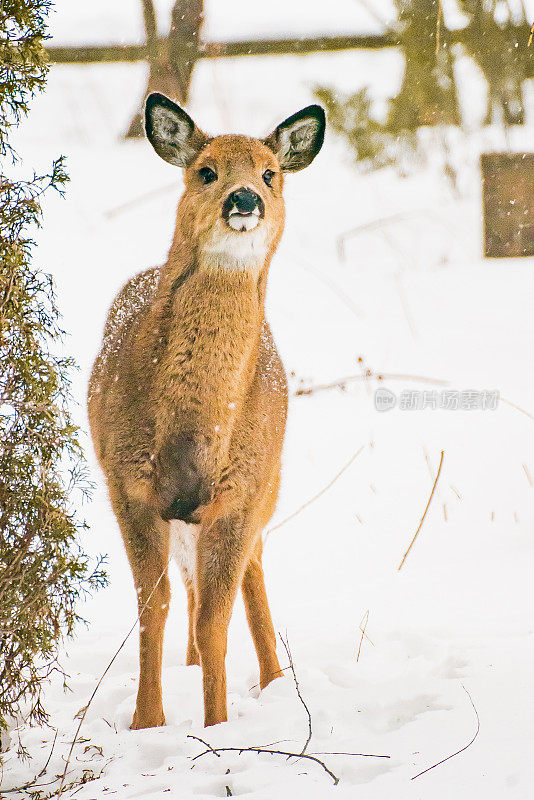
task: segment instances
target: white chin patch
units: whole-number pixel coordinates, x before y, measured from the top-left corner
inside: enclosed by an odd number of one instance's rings
[[[260,270],[265,261],[268,250],[268,243],[267,238],[268,230],[265,224],[259,225],[259,214],[241,215],[235,220],[231,214],[227,223],[220,217],[213,229],[208,232],[202,244],[202,255],[204,263],[212,269],[245,271],[255,274]]]
[[[259,222],[259,213],[256,211],[245,215],[237,213],[230,214],[228,222],[230,227],[234,230],[240,232],[247,232],[256,228]]]

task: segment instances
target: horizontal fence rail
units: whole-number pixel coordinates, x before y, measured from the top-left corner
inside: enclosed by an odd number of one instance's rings
[[[228,42],[208,42],[201,44],[199,49],[192,49],[195,58],[215,58],[272,55],[299,55],[311,53],[339,51],[355,49],[378,49],[399,45],[397,38],[387,34],[304,38],[294,38],[255,40],[247,40]],[[148,59],[148,49],[145,44],[127,45],[113,44],[115,45],[75,46],[51,46],[46,49],[52,63],[131,62],[138,62]],[[159,37],[157,44],[158,51],[162,53],[166,52],[167,40]]]
[[[293,38],[281,38],[219,42],[204,42],[198,48],[195,41],[184,45],[191,53],[191,60],[206,58],[228,58],[248,56],[287,55],[301,55],[362,49],[373,50],[401,46],[400,36],[393,31],[380,34],[363,34]],[[168,52],[168,39],[159,37],[150,49],[146,44],[120,44],[85,46],[49,46],[47,50],[50,61],[57,64],[73,64],[127,62],[131,63],[149,60],[160,55],[165,56]],[[470,33],[468,28],[443,31],[450,44],[461,44],[467,41]],[[527,50],[530,31],[528,23],[516,26],[518,41]],[[527,71],[529,76],[534,78],[534,46],[528,50]]]

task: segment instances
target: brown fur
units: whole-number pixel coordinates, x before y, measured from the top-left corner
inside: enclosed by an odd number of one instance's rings
[[[163,632],[170,596],[166,567],[169,557],[169,524],[161,516],[174,491],[173,447],[193,440],[196,462],[203,477],[204,498],[194,521],[198,523],[196,577],[188,587],[189,631],[187,663],[202,663],[206,726],[226,720],[225,656],[228,624],[236,594],[241,584],[248,618],[259,661],[262,688],[281,673],[275,650],[275,636],[267,602],[261,564],[261,531],[273,513],[278,492],[281,450],[286,416],[287,391],[284,372],[263,313],[267,270],[284,228],[283,180],[275,155],[260,141],[238,136],[220,136],[208,142],[185,174],[186,188],[178,208],[176,230],[167,262],[161,269],[148,270],[127,283],[114,302],[105,331],[103,348],[94,366],[89,392],[89,415],[95,449],[108,483],[111,501],[121,529],[141,608],[163,571],[164,575],[141,619],[139,692],[132,727],[139,728],[165,724],[160,686]],[[220,220],[222,202],[231,190],[243,185],[253,188],[265,202],[265,218],[261,223],[268,233],[267,255],[256,270],[223,269],[204,256],[203,245],[214,226],[227,224]],[[216,166],[219,178],[213,186],[202,186],[197,173],[203,165]],[[272,190],[261,179],[266,168],[276,171]]]

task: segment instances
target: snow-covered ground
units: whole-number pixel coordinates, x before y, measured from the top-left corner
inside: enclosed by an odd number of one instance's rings
[[[395,410],[376,411],[373,379],[291,399],[281,498],[274,523],[282,520],[327,485],[362,445],[362,453],[325,494],[267,539],[264,560],[270,602],[277,631],[288,637],[301,690],[312,716],[313,736],[307,752],[318,754],[339,778],[337,787],[317,763],[250,753],[195,756],[203,750],[190,733],[221,747],[265,746],[300,752],[309,726],[290,673],[259,694],[257,665],[240,600],[235,606],[228,651],[229,723],[203,730],[200,668],[184,666],[186,637],[185,592],[173,571],[173,603],[167,626],[163,682],[167,727],[129,732],[137,681],[137,633],[129,638],[90,706],[69,770],[69,782],[87,769],[102,776],[77,790],[79,800],[111,796],[155,800],[241,796],[257,800],[349,798],[415,800],[530,799],[533,795],[532,752],[534,741],[534,387],[532,379],[534,259],[490,261],[481,259],[481,196],[475,154],[480,147],[502,148],[496,133],[483,142],[456,142],[452,156],[459,170],[461,194],[455,195],[439,171],[438,154],[424,172],[402,180],[391,170],[364,177],[354,170],[343,144],[328,135],[323,152],[309,169],[286,179],[287,230],[271,270],[268,315],[294,389],[372,370],[449,382],[446,386],[399,377],[382,382],[398,397]],[[17,142],[28,166],[42,169],[59,153],[66,153],[71,180],[65,200],[48,196],[36,260],[54,275],[68,339],[65,345],[82,367],[74,382],[78,420],[86,430],[85,388],[109,304],[120,285],[139,269],[162,262],[169,244],[182,175],[157,158],[147,143],[118,140],[145,86],[143,66],[53,68],[47,93],[37,100]],[[190,111],[205,129],[265,135],[279,120],[312,101],[312,86],[321,80],[346,90],[370,83],[375,97],[385,97],[399,83],[401,62],[395,53],[347,53],[334,56],[201,62],[195,73]],[[135,599],[129,571],[103,482],[88,442],[87,450],[97,489],[84,513],[91,527],[83,544],[91,553],[108,552],[110,585],[81,609],[89,624],[65,649],[71,689],[65,694],[58,680],[47,692],[47,704],[58,739],[43,784],[61,772],[79,712],[135,617]],[[424,390],[430,407],[443,390],[501,393],[496,410],[403,410],[398,406]],[[8,752],[2,786],[20,785],[41,769],[50,751],[54,730],[32,729],[20,733],[34,760],[23,764]],[[421,519],[443,451],[443,468],[423,528],[400,573],[397,569]],[[70,0],[59,5],[56,23],[64,38],[80,40]],[[339,257],[338,238],[346,231],[390,216],[396,219],[346,238],[344,260]],[[412,781],[411,777],[465,746],[478,729],[471,697],[480,721],[479,736],[466,751]],[[512,138],[512,147],[527,146],[533,126]],[[468,80],[463,100],[478,108]],[[351,756],[338,753],[369,753],[390,758]],[[252,33],[240,21],[235,35]]]

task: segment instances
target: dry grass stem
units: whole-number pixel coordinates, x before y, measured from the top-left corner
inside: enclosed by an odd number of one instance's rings
[[[375,646],[366,633],[366,630],[369,618],[370,611],[368,609],[362,618],[359,627],[360,632],[361,630],[361,636],[358,649],[357,658],[358,663],[361,652],[363,641],[365,637],[369,641],[371,645]]]
[[[296,510],[287,517],[269,529],[265,534],[265,540],[270,533],[284,525],[299,514],[306,508],[316,501],[320,497],[332,487],[332,486],[354,462],[364,449],[363,444],[350,459],[341,469],[328,484],[324,487]]]
[[[293,393],[295,397],[311,395],[323,391],[331,390],[337,388],[345,389],[347,384],[363,381],[368,385],[369,380],[374,379],[380,382],[390,380],[402,380],[440,386],[448,386],[449,382],[444,380],[423,376],[399,373],[390,373],[374,372],[368,369],[364,374],[347,376],[326,384],[319,384],[305,388],[301,387]]]
[[[424,512],[418,527],[407,550],[406,551],[402,560],[397,570],[400,571],[421,529],[427,513],[436,488],[437,483],[440,475],[444,458],[444,451],[441,451],[440,461],[437,474]]]
[[[514,403],[501,396],[500,401],[511,407],[530,418],[530,419],[534,420],[534,416],[533,414]]]

